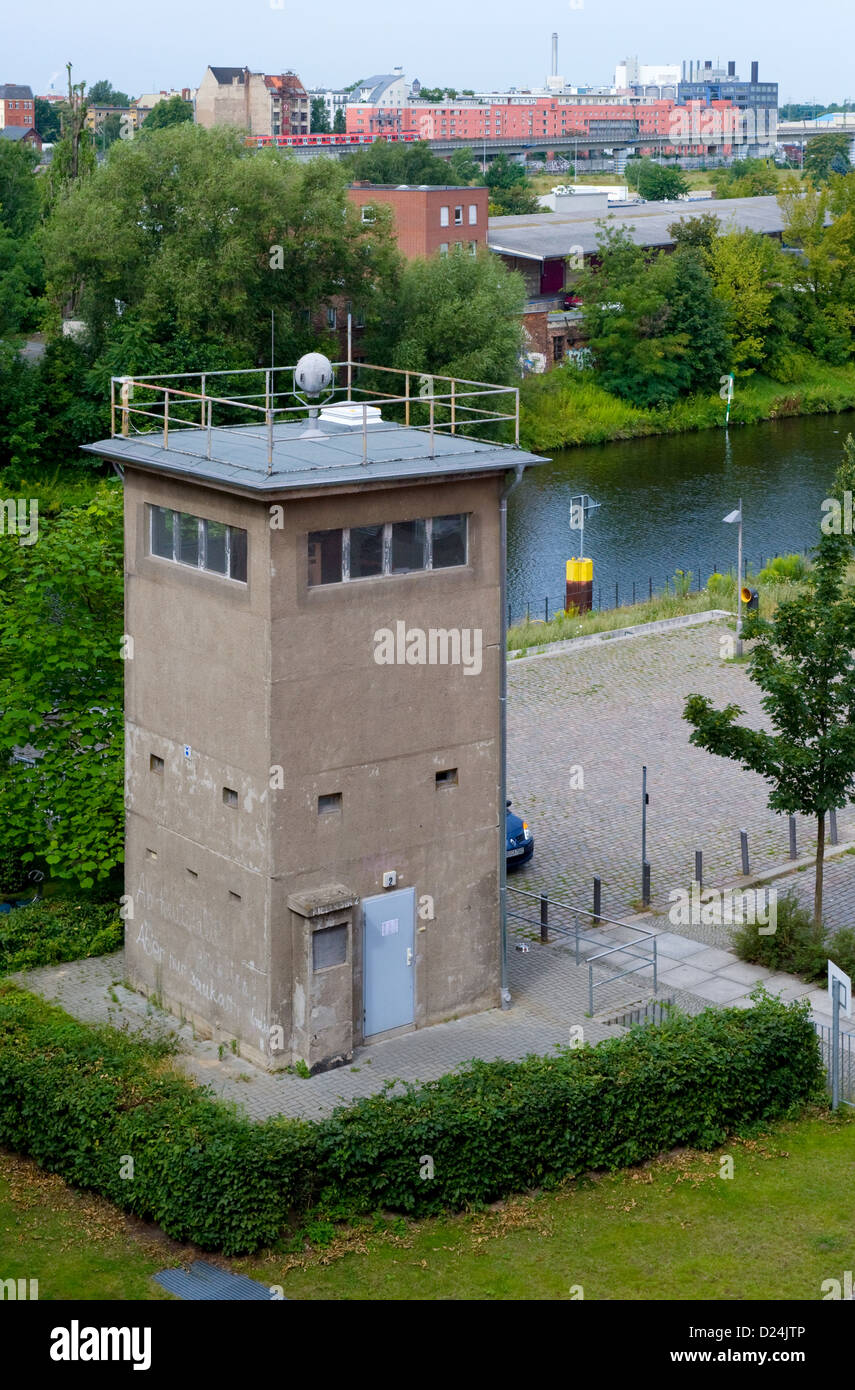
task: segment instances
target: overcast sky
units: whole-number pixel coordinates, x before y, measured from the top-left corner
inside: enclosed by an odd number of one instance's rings
[[[36,93],[64,86],[66,61],[73,61],[75,80],[107,79],[130,94],[198,84],[207,65],[240,65],[271,73],[293,68],[307,85],[340,86],[399,66],[425,84],[487,89],[541,85],[549,68],[551,32],[559,32],[559,72],[575,85],[611,83],[615,64],[629,54],[646,63],[679,63],[683,58],[736,60],[738,74],[747,77],[751,59],[759,60],[761,77],[779,81],[781,100],[838,101],[855,97],[851,58],[855,25],[852,0],[711,0],[701,5],[679,0],[428,0],[320,0],[139,0],[107,4],[104,0],[42,0],[36,8],[10,2],[3,7],[0,80],[30,84]]]

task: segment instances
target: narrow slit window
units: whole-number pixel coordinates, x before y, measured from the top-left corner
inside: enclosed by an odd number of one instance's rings
[[[161,775],[164,771],[164,759],[158,755],[150,754],[150,771]]]
[[[331,793],[318,796],[318,814],[322,815],[340,811],[342,807],[342,793]]]
[[[227,807],[236,808],[238,805],[238,794],[237,790],[227,787],[223,787],[222,794],[223,802]]]
[[[436,772],[435,778],[436,786],[438,787],[456,786],[458,783],[458,771],[456,767]]]

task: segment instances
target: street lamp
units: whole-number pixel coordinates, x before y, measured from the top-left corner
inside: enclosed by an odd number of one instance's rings
[[[738,523],[737,590],[737,598],[736,655],[742,657],[742,579],[743,557],[743,528],[742,501],[740,497],[738,508],[727,515],[722,521],[726,524]]]

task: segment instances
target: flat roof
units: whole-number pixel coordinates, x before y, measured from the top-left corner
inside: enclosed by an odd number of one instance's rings
[[[667,227],[680,218],[692,219],[710,213],[720,217],[724,231],[751,230],[771,234],[783,231],[784,220],[775,195],[758,197],[641,203],[623,207],[612,205],[606,218],[579,209],[578,215],[569,210],[553,213],[491,217],[488,226],[488,245],[492,251],[539,260],[566,256],[574,249],[581,248],[584,254],[597,252],[598,223],[604,220],[610,225],[625,226],[636,245],[656,247],[674,244]]]
[[[283,492],[344,486],[352,489],[366,483],[399,483],[481,472],[499,472],[549,461],[512,446],[502,446],[437,429],[432,444],[429,430],[378,420],[367,423],[367,457],[363,462],[363,430],[333,421],[320,421],[321,437],[305,438],[309,423],[306,419],[284,421],[273,425],[272,468],[268,473],[268,439],[264,427],[253,425],[212,428],[210,458],[206,428],[170,425],[168,447],[163,449],[161,431],[118,436],[81,446],[84,451],[116,463],[251,495],[277,495]]]

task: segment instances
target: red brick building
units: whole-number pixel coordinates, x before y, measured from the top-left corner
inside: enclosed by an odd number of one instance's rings
[[[0,85],[0,129],[11,126],[35,127],[34,99],[32,91],[29,86],[8,83]]]
[[[348,197],[361,209],[363,221],[373,221],[375,206],[382,204],[392,209],[398,246],[404,256],[410,259],[430,256],[438,252],[446,255],[456,244],[472,255],[487,244],[488,216],[488,191],[487,187],[366,185],[352,185],[348,190]]]

